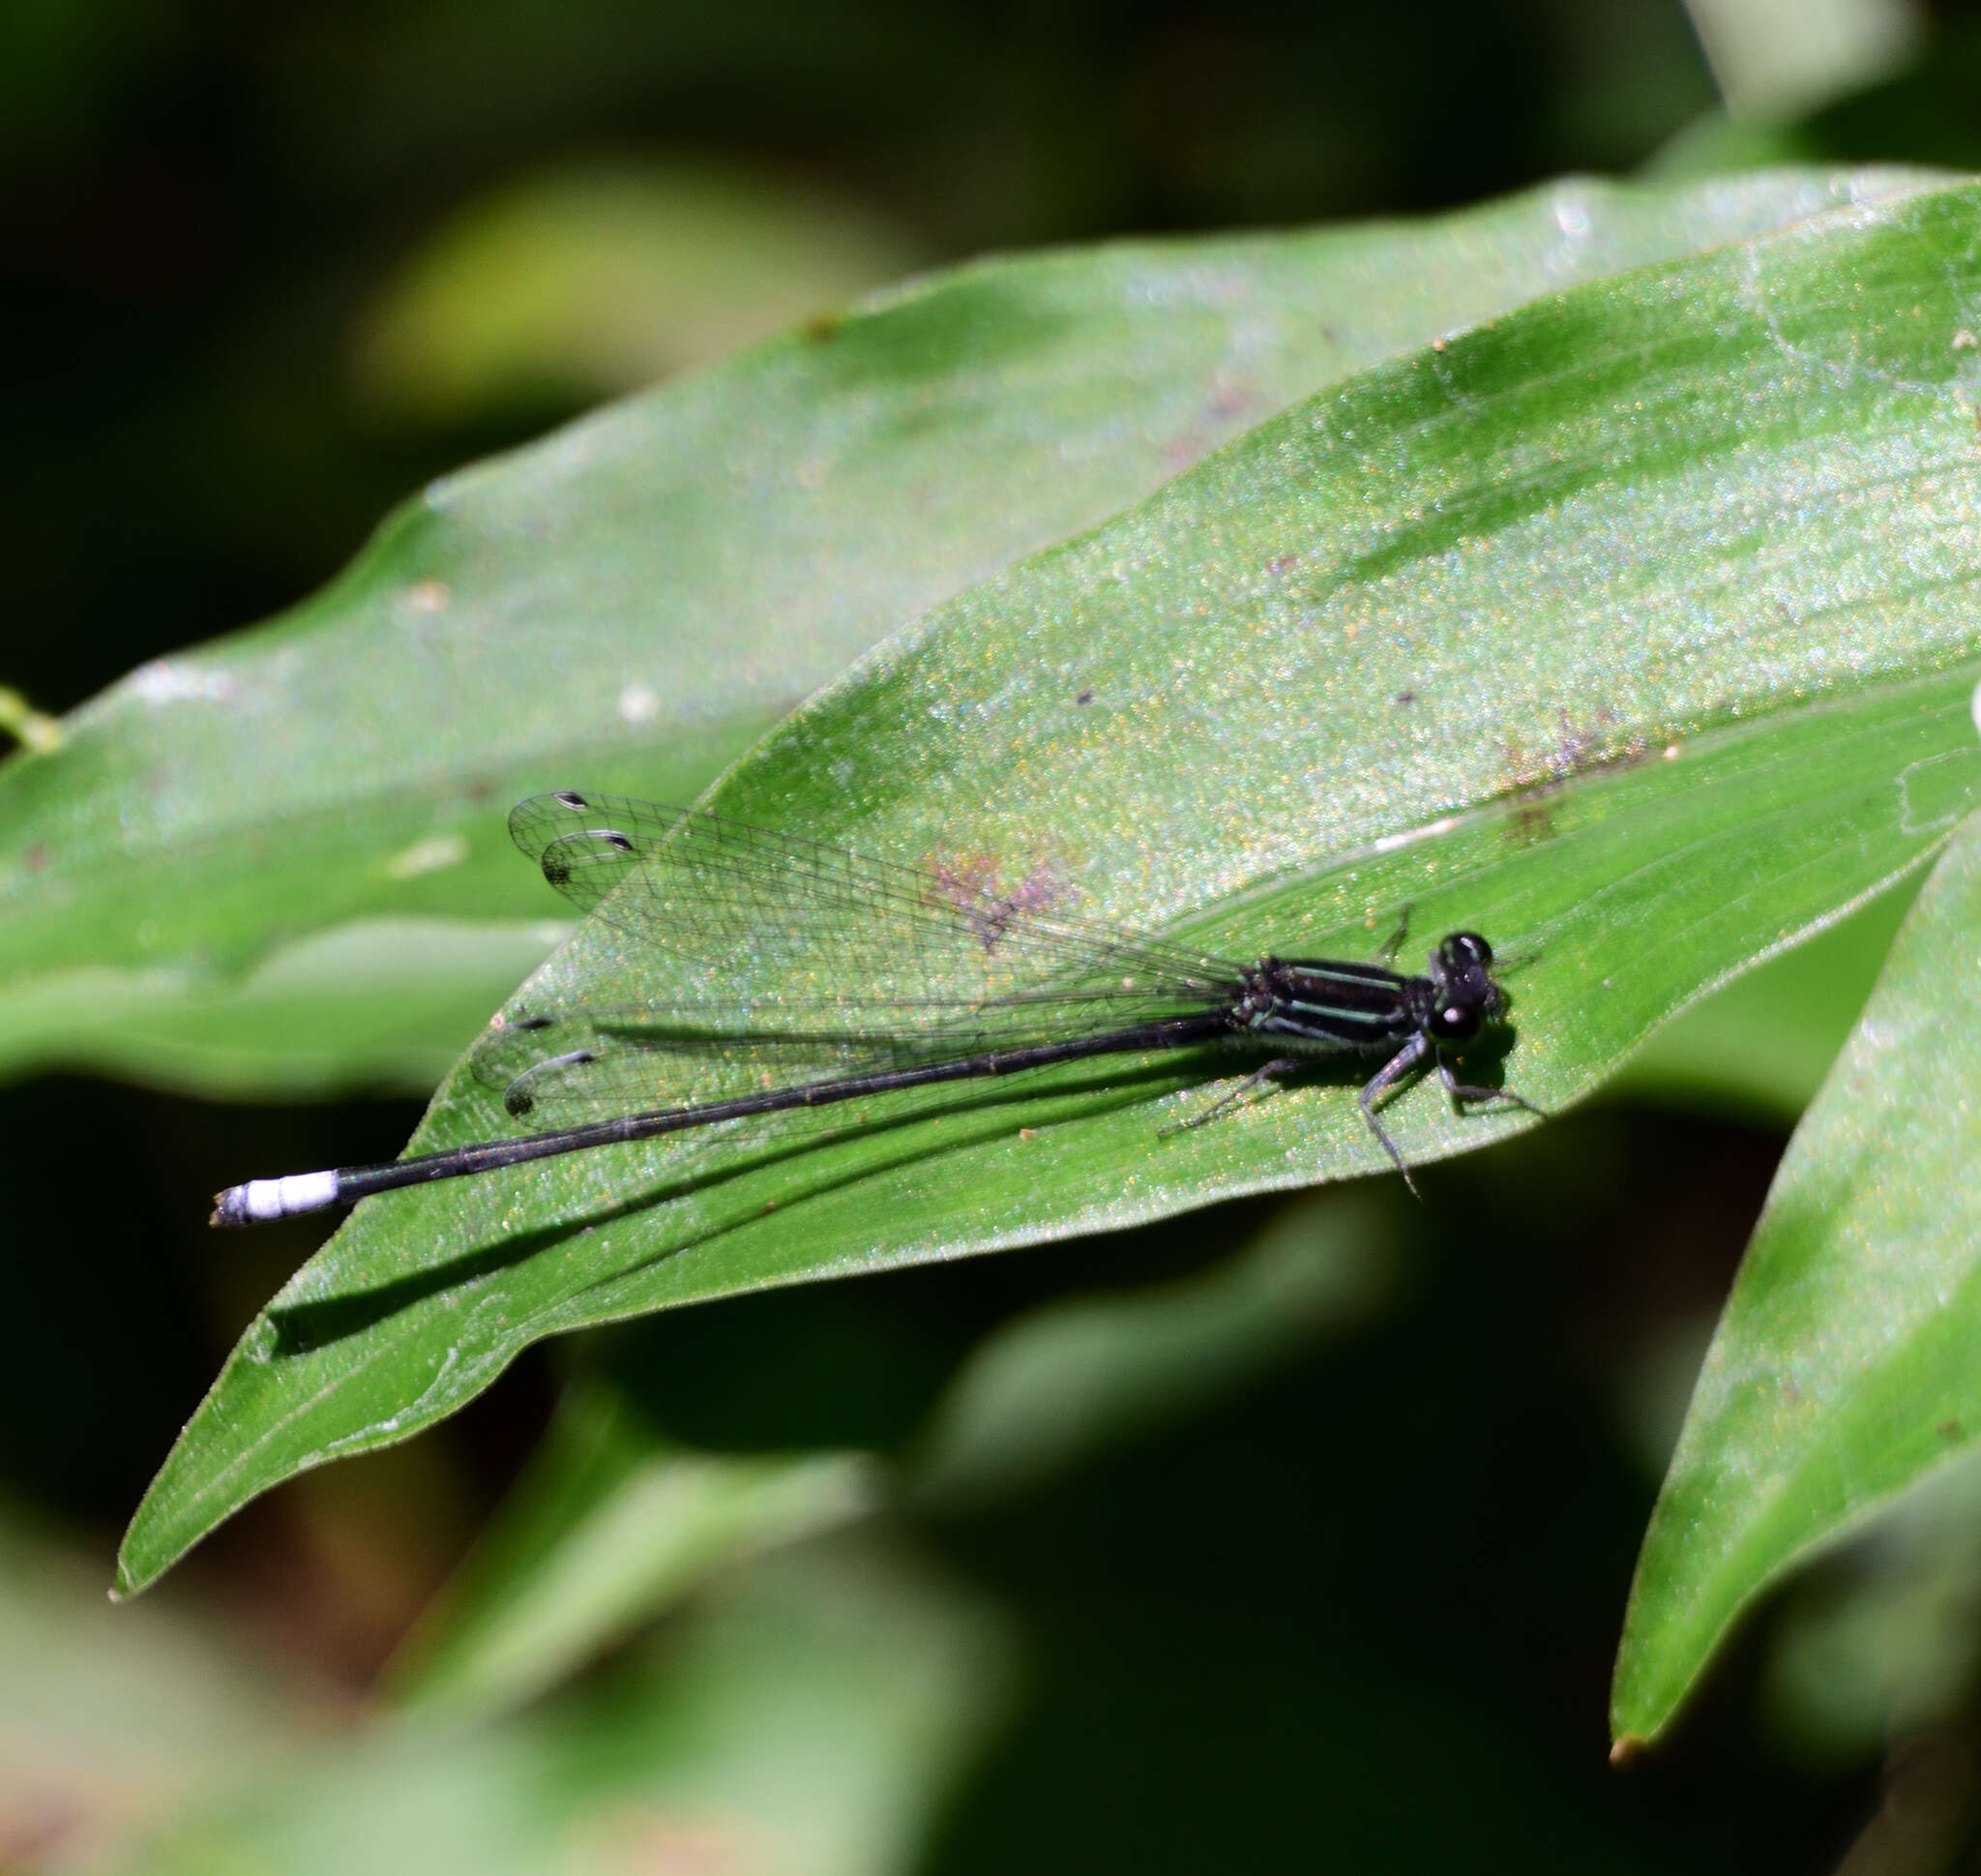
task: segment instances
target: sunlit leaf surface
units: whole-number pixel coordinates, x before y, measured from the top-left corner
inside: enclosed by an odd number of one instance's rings
[[[1417,937],[1473,925],[1501,945],[1515,1000],[1508,1081],[1547,1108],[1581,1097],[1673,1010],[1928,859],[1981,794],[1981,757],[1966,704],[1980,640],[1974,423],[1977,188],[1952,188],[1582,288],[1361,374],[1252,432],[1117,521],[960,597],[796,716],[733,773],[719,805],[742,820],[796,828],[887,859],[993,866],[1016,881],[1044,866],[1083,914],[1158,929],[1228,956],[1366,954],[1407,905]],[[1006,1087],[943,1090],[801,1148],[701,1135],[688,1175],[665,1140],[388,1196],[362,1208],[252,1325],[147,1498],[127,1542],[124,1587],[138,1586],[236,1504],[297,1468],[404,1437],[477,1392],[528,1340],[577,1325],[726,1293],[1123,1225],[1224,1196],[1381,1169],[1344,1077],[1313,1077],[1201,1128],[1170,1128],[1241,1063],[1221,1057],[1053,1071]],[[776,999],[791,965],[784,933],[689,968],[596,920],[545,967],[524,999],[681,998],[731,1008]],[[1389,1109],[1404,1152],[1432,1158],[1533,1123],[1501,1111],[1460,1117],[1428,1087]],[[445,1087],[417,1140],[429,1149],[512,1128],[492,1091],[463,1074]],[[815,992],[835,968],[821,933],[806,939]]]
[[[1973,1046],[1981,1030],[1981,821],[1968,820],[1934,871],[1897,939],[1881,981],[1785,1158],[1703,1369],[1640,1564],[1616,1682],[1613,1721],[1621,1739],[1657,1734],[1737,1615],[1794,1561],[1981,1440],[1981,1084]]]
[[[1571,180],[1497,205],[1422,223],[1103,248],[978,263],[909,285],[435,485],[391,519],[342,578],[268,627],[146,667],[67,720],[61,749],[0,768],[0,1069],[79,1062],[210,1091],[429,1090],[487,1013],[555,940],[556,907],[509,851],[499,814],[519,793],[571,782],[689,800],[790,708],[883,637],[1025,555],[1107,519],[1233,436],[1349,371],[1579,282],[1921,185],[1901,173],[1787,172],[1645,189]]]

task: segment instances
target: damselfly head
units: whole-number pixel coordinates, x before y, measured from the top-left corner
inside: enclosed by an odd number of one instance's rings
[[[1499,1011],[1501,996],[1489,970],[1493,955],[1491,944],[1478,933],[1461,932],[1448,935],[1430,958],[1430,973],[1436,996],[1424,1021],[1428,1034],[1440,1046],[1460,1045],[1475,1037],[1486,1020]]]

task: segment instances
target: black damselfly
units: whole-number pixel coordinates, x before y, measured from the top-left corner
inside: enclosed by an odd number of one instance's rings
[[[527,798],[511,813],[511,835],[555,889],[630,938],[626,966],[637,991],[642,958],[660,968],[656,994],[614,1006],[543,997],[501,1011],[469,1056],[475,1077],[499,1090],[512,1119],[595,1116],[577,1124],[372,1165],[250,1181],[219,1193],[212,1223],[236,1227],[347,1204],[371,1194],[615,1144],[745,1121],[757,1123],[938,1085],[1017,1074],[1105,1056],[1238,1047],[1266,1058],[1198,1119],[1319,1057],[1386,1055],[1359,1093],[1364,1117],[1407,1183],[1410,1170],[1376,1111],[1389,1093],[1434,1065],[1453,1100],[1533,1106],[1509,1090],[1459,1082],[1452,1056],[1502,1008],[1488,940],[1471,931],[1445,936],[1416,977],[1375,964],[1269,957],[1240,966],[1145,934],[1083,923],[1055,909],[1071,891],[1049,865],[1010,881],[989,857],[954,856],[919,868],[880,865],[814,841],[618,796],[561,790]]]

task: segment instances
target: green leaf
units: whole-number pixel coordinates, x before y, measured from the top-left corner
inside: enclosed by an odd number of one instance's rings
[[[875,1543],[841,1541],[780,1553],[691,1610],[664,1640],[633,1650],[608,1672],[534,1709],[481,1727],[387,1722],[333,1738],[325,1750],[272,1772],[164,1831],[125,1867],[147,1876],[204,1876],[232,1871],[335,1876],[538,1876],[547,1870],[744,1869],[779,1876],[885,1876],[913,1869],[946,1795],[980,1748],[1011,1692],[1011,1641],[992,1611],[928,1566]]]
[[[1675,1009],[1921,864],[1981,794],[1966,670],[1981,649],[1970,317],[1981,284],[1971,236],[1981,187],[1964,186],[1590,285],[1360,375],[1250,434],[1116,521],[961,596],[797,715],[734,772],[719,800],[738,819],[791,826],[860,850],[1059,879],[1088,914],[1166,931],[1235,957],[1367,952],[1406,904],[1418,934],[1479,927],[1518,959],[1512,1083],[1547,1108],[1579,1099]],[[1201,1109],[1191,1089],[1247,1064],[1219,1057],[1066,1068],[1006,1087],[941,1090],[798,1151],[703,1134],[687,1161],[663,1140],[397,1194],[362,1208],[253,1324],[137,1513],[120,1581],[134,1590],[242,1501],[299,1468],[405,1437],[473,1396],[529,1341],[571,1327],[733,1292],[1121,1226],[1224,1197],[1381,1169],[1384,1163],[1342,1080],[1309,1079],[1200,1128],[1167,1125]],[[858,994],[830,932],[764,931],[727,959],[695,967],[594,920],[532,980],[527,999],[673,998],[741,1008],[800,978]],[[1496,1139],[1525,1117],[1453,1114],[1433,1086],[1393,1104],[1391,1130],[1420,1160]],[[492,1092],[459,1072],[439,1094],[416,1143],[432,1149],[509,1129]]]
[[[867,1514],[881,1497],[878,1463],[859,1453],[727,1456],[690,1451],[655,1435],[609,1389],[579,1385],[567,1393],[549,1432],[490,1530],[397,1657],[393,1677],[400,1706],[425,1715],[503,1711],[535,1697],[697,1587],[754,1554]]]
[[[853,201],[732,163],[647,158],[558,164],[520,179],[509,178],[458,210],[384,289],[360,322],[355,361],[359,385],[374,414],[398,421],[462,422],[553,387],[577,386],[595,395],[619,394],[724,355],[907,273],[921,258],[904,236]]]
[[[1568,181],[1500,204],[1423,223],[1101,248],[979,263],[909,285],[438,484],[395,515],[342,577],[272,625],[146,667],[66,720],[61,748],[0,768],[0,1070],[75,1062],[206,1090],[321,1092],[363,1086],[429,1089],[481,1019],[554,940],[541,927],[554,907],[508,848],[496,810],[523,791],[572,783],[690,800],[785,712],[887,634],[1020,558],[1119,511],[1218,445],[1347,371],[1581,280],[1922,186],[1916,174],[1811,171],[1652,189]],[[409,921],[424,934],[418,964],[395,962]],[[302,976],[305,998],[267,991]]]
[[[1790,1144],[1703,1368],[1641,1558],[1617,1668],[1611,1718],[1620,1744],[1659,1734],[1739,1614],[1798,1560],[1864,1520],[1894,1495],[1981,1441],[1981,1197],[1972,1175],[1981,1158],[1981,1107],[1972,1042],[1981,1022],[1981,977],[1974,968],[1975,934],[1981,930],[1981,821],[1968,819],[1925,884],[1850,1041]]]
[[[0,1504],[0,1720],[8,1866],[17,1870],[110,1866],[161,1818],[232,1780],[265,1777],[321,1729],[327,1714],[267,1658],[269,1651],[227,1625],[205,1599],[165,1596],[133,1611],[112,1609],[103,1597],[101,1554],[70,1549]]]
[[[1806,1760],[1827,1767],[1869,1762],[1890,1740],[1911,1738],[1953,1722],[1971,1700],[1981,1669],[1981,1467],[1970,1454],[1910,1489],[1827,1567],[1812,1571],[1795,1585],[1771,1628],[1759,1693],[1773,1738]]]

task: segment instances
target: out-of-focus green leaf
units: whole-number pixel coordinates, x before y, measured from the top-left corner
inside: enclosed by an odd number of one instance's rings
[[[272,625],[143,669],[65,721],[61,748],[0,768],[0,1070],[74,1061],[208,1090],[254,1092],[386,1086],[424,1091],[516,979],[515,934],[552,907],[502,836],[499,811],[520,792],[572,783],[688,800],[792,706],[887,634],[1027,554],[1114,514],[1227,439],[1348,371],[1579,281],[1754,234],[1844,202],[1874,203],[1922,185],[1916,174],[1808,171],[1647,189],[1571,180],[1485,209],[1415,223],[1111,247],[975,264],[907,286],[436,485],[395,516],[340,579]],[[399,968],[379,937],[408,918],[457,921],[457,983]],[[316,983],[306,1012],[258,990],[348,941],[359,967]],[[1531,759],[1532,725],[1510,759]]]
[[[138,1057],[172,1064],[169,1079],[203,1089],[246,1093],[270,1089],[270,1040],[281,1037],[281,1088],[294,1094],[333,1094],[350,1087],[354,1062],[365,1063],[365,1081],[410,1091],[431,1086],[458,1057],[462,1042],[487,1018],[490,987],[525,977],[573,928],[559,918],[466,920],[432,916],[382,916],[331,926],[278,949],[233,983],[189,982],[166,971],[146,974],[104,967],[63,971],[0,1003],[14,1044],[26,1053],[41,1045],[74,1065],[117,1073]],[[370,1000],[354,993],[368,984],[380,993]]]
[[[567,1394],[547,1438],[493,1527],[402,1653],[394,1675],[401,1706],[420,1714],[503,1710],[533,1697],[741,1558],[872,1511],[886,1492],[879,1463],[859,1453],[728,1456],[687,1450],[656,1434],[613,1390],[580,1383]],[[1393,1220],[1382,1206],[1335,1199],[1295,1202],[1227,1265],[1185,1282],[1059,1303],[1016,1320],[972,1355],[943,1398],[908,1467],[903,1487],[918,1507],[947,1512],[1022,1488],[1179,1417],[1378,1311],[1399,1284]]]
[[[1664,180],[1687,180],[1762,170],[1779,165],[1804,165],[1819,160],[1820,154],[1795,125],[1737,121],[1717,106],[1682,128],[1642,166],[1645,174]]]
[[[393,1676],[400,1705],[421,1714],[503,1710],[533,1697],[741,1558],[870,1512],[886,1494],[879,1462],[858,1452],[725,1456],[686,1449],[659,1435],[612,1389],[580,1383],[568,1391],[549,1433],[497,1521],[402,1652]],[[1397,1246],[1386,1208],[1337,1197],[1292,1204],[1230,1263],[1185,1282],[1059,1303],[1016,1320],[970,1357],[943,1398],[906,1471],[905,1489],[918,1507],[948,1511],[1027,1486],[1176,1418],[1378,1311],[1398,1287]]]
[[[1882,76],[1905,64],[1918,48],[1924,27],[1910,10],[1865,0],[1847,0],[1818,9],[1790,0],[1690,0],[1687,9],[1732,119],[1769,122],[1802,112]]]
[[[1775,1737],[1818,1764],[1871,1760],[1888,1743],[1956,1721],[1981,1675],[1981,1468],[1971,1456],[1934,1474],[1877,1519],[1871,1530],[1812,1581],[1796,1585],[1773,1628],[1762,1683],[1764,1708]]]
[[[151,1876],[213,1876],[214,1871],[281,1871],[283,1876],[453,1876],[609,1875],[630,1870],[748,1870],[754,1876],[881,1876],[912,1868],[936,1808],[1004,1706],[1012,1680],[1009,1644],[997,1620],[954,1585],[877,1547],[842,1543],[781,1553],[593,1682],[529,1712],[477,1728],[385,1724],[165,1832],[128,1866]]]
[[[179,1805],[203,1802],[244,1775],[265,1774],[325,1720],[216,1625],[172,1603],[121,1612],[105,1604],[101,1584],[102,1560],[82,1556],[9,1519],[0,1526],[0,1852],[9,1870],[95,1870]]]
[[[1297,1202],[1271,1222],[1254,1243],[1217,1268],[1188,1280],[1120,1295],[1068,1298],[1015,1320],[974,1352],[940,1401],[907,1473],[904,1487],[917,1504],[946,1511],[1017,1491],[1199,1409],[1203,1404],[1366,1320],[1394,1295],[1400,1278],[1392,1217],[1376,1205],[1336,1197]]]
[[[1709,1353],[1641,1559],[1617,1671],[1611,1720],[1620,1742],[1645,1741],[1660,1732],[1738,1614],[1800,1557],[1857,1524],[1902,1488],[1972,1447],[1981,1434],[1981,1103],[1972,1039],[1981,1031],[1981,972],[1974,962],[1981,924],[1981,820],[1967,821],[1922,889],[1853,1035],[1791,1143]]]
[[[1248,435],[1117,521],[961,596],[799,714],[731,775],[723,809],[878,854],[1058,882],[1084,914],[1159,929],[1229,957],[1365,954],[1407,904],[1418,936],[1475,926],[1504,946],[1518,1035],[1510,1079],[1544,1108],[1580,1098],[1678,1007],[1881,890],[1933,853],[1981,794],[1968,692],[1981,640],[1973,402],[1981,188],[1966,185],[1586,286],[1358,376]],[[1067,1067],[1005,1085],[891,1097],[798,1152],[745,1132],[618,1147],[396,1194],[363,1207],[253,1324],[140,1508],[124,1552],[122,1586],[136,1589],[237,1504],[298,1468],[405,1437],[473,1395],[532,1338],[698,1298],[1123,1225],[1222,1198],[1383,1168],[1344,1077],[1314,1077],[1200,1127],[1174,1127],[1238,1061],[1212,1057]],[[835,930],[769,926],[712,960],[660,951],[595,920],[526,987],[531,1010],[574,998],[737,1010],[767,1005],[793,983],[864,996]],[[1402,1149],[1424,1159],[1531,1124],[1501,1110],[1460,1117],[1428,1086],[1388,1111]],[[511,1130],[497,1095],[462,1070],[440,1094],[415,1143],[430,1149]],[[946,986],[933,971],[927,995],[981,996],[981,959]]]
[[[654,1436],[613,1393],[581,1385],[567,1395],[549,1434],[493,1527],[400,1655],[395,1676],[401,1705],[421,1714],[497,1712],[534,1697],[737,1560],[865,1514],[879,1498],[878,1465],[856,1453],[728,1456],[691,1452]]]
[[[905,274],[924,257],[875,215],[816,188],[722,164],[653,160],[582,164],[509,182],[458,211],[387,287],[362,323],[356,362],[361,388],[372,407],[398,419],[456,422],[547,387],[612,396],[722,356]]]
[[[62,745],[62,730],[59,721],[37,709],[18,691],[0,685],[0,733],[12,738],[25,750],[36,753],[51,753]]]

